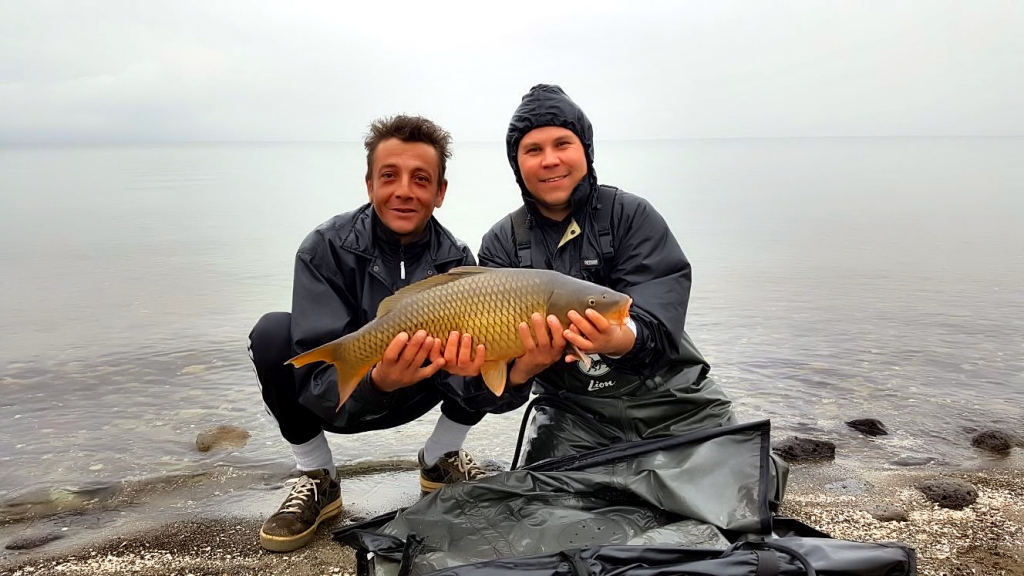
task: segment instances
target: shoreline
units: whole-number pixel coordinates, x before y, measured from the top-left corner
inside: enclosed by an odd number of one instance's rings
[[[13,523],[0,527],[0,541],[5,547],[15,540],[54,533],[70,535],[25,551],[0,550],[0,576],[87,574],[118,576],[126,574],[182,575],[263,574],[355,575],[353,551],[331,540],[331,531],[349,519],[357,520],[413,503],[418,496],[415,471],[401,465],[343,479],[345,509],[339,519],[321,527],[311,545],[290,554],[265,552],[259,545],[257,531],[264,517],[275,509],[285,494],[280,472],[258,475],[235,473],[230,470],[201,482],[185,482],[140,498],[122,507],[91,512],[75,512],[43,519]],[[1015,459],[1010,466],[969,470],[919,468],[872,470],[857,470],[838,463],[792,464],[788,491],[780,511],[837,538],[867,541],[899,541],[916,549],[922,576],[1024,576],[1024,469]],[[926,500],[915,487],[919,481],[937,478],[961,479],[977,486],[978,501],[959,511],[940,508]],[[907,513],[906,522],[878,522],[864,509],[875,504],[897,505]]]

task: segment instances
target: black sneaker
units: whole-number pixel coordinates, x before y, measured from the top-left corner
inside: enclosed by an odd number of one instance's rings
[[[265,549],[275,552],[290,552],[307,544],[314,537],[317,526],[323,521],[338,515],[341,511],[342,501],[339,481],[331,479],[326,469],[303,472],[302,476],[290,481],[293,485],[290,493],[278,510],[265,521],[260,531],[260,542]]]
[[[420,467],[420,481],[421,489],[424,494],[433,492],[445,485],[468,480],[475,480],[486,477],[490,474],[478,465],[469,453],[462,449],[445,453],[433,467],[426,467],[423,458],[423,449],[417,454]]]

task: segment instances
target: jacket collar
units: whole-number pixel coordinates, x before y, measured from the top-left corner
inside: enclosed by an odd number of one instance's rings
[[[357,210],[348,233],[342,239],[341,248],[372,260],[383,258],[387,248],[380,245],[386,234],[375,234],[375,226],[381,226],[371,204],[367,203]],[[426,229],[427,238],[416,241],[427,243],[425,254],[427,261],[434,265],[440,263],[463,259],[464,255],[458,243],[440,224],[432,215]]]

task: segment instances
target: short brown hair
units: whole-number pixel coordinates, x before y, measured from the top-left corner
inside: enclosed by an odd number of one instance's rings
[[[421,116],[415,116],[397,115],[376,120],[370,125],[370,130],[364,141],[364,146],[367,152],[367,180],[372,176],[374,153],[381,142],[390,138],[396,138],[404,142],[422,142],[430,145],[436,150],[439,161],[439,184],[444,181],[447,161],[451,156],[450,146],[452,139],[450,134],[435,123]]]

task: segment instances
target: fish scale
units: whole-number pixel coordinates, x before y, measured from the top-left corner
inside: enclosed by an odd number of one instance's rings
[[[520,323],[529,321],[533,313],[553,314],[568,327],[567,311],[593,308],[614,323],[625,323],[631,301],[628,296],[588,282],[547,270],[500,269],[462,267],[403,288],[380,304],[377,318],[354,332],[289,360],[296,367],[318,361],[330,362],[338,368],[339,408],[369,369],[381,359],[386,349],[400,332],[411,335],[420,330],[445,342],[452,331],[473,335],[473,351],[478,344],[484,345],[486,361],[481,372],[487,386],[498,396],[504,390],[507,374],[507,363],[526,352],[517,330]]]

